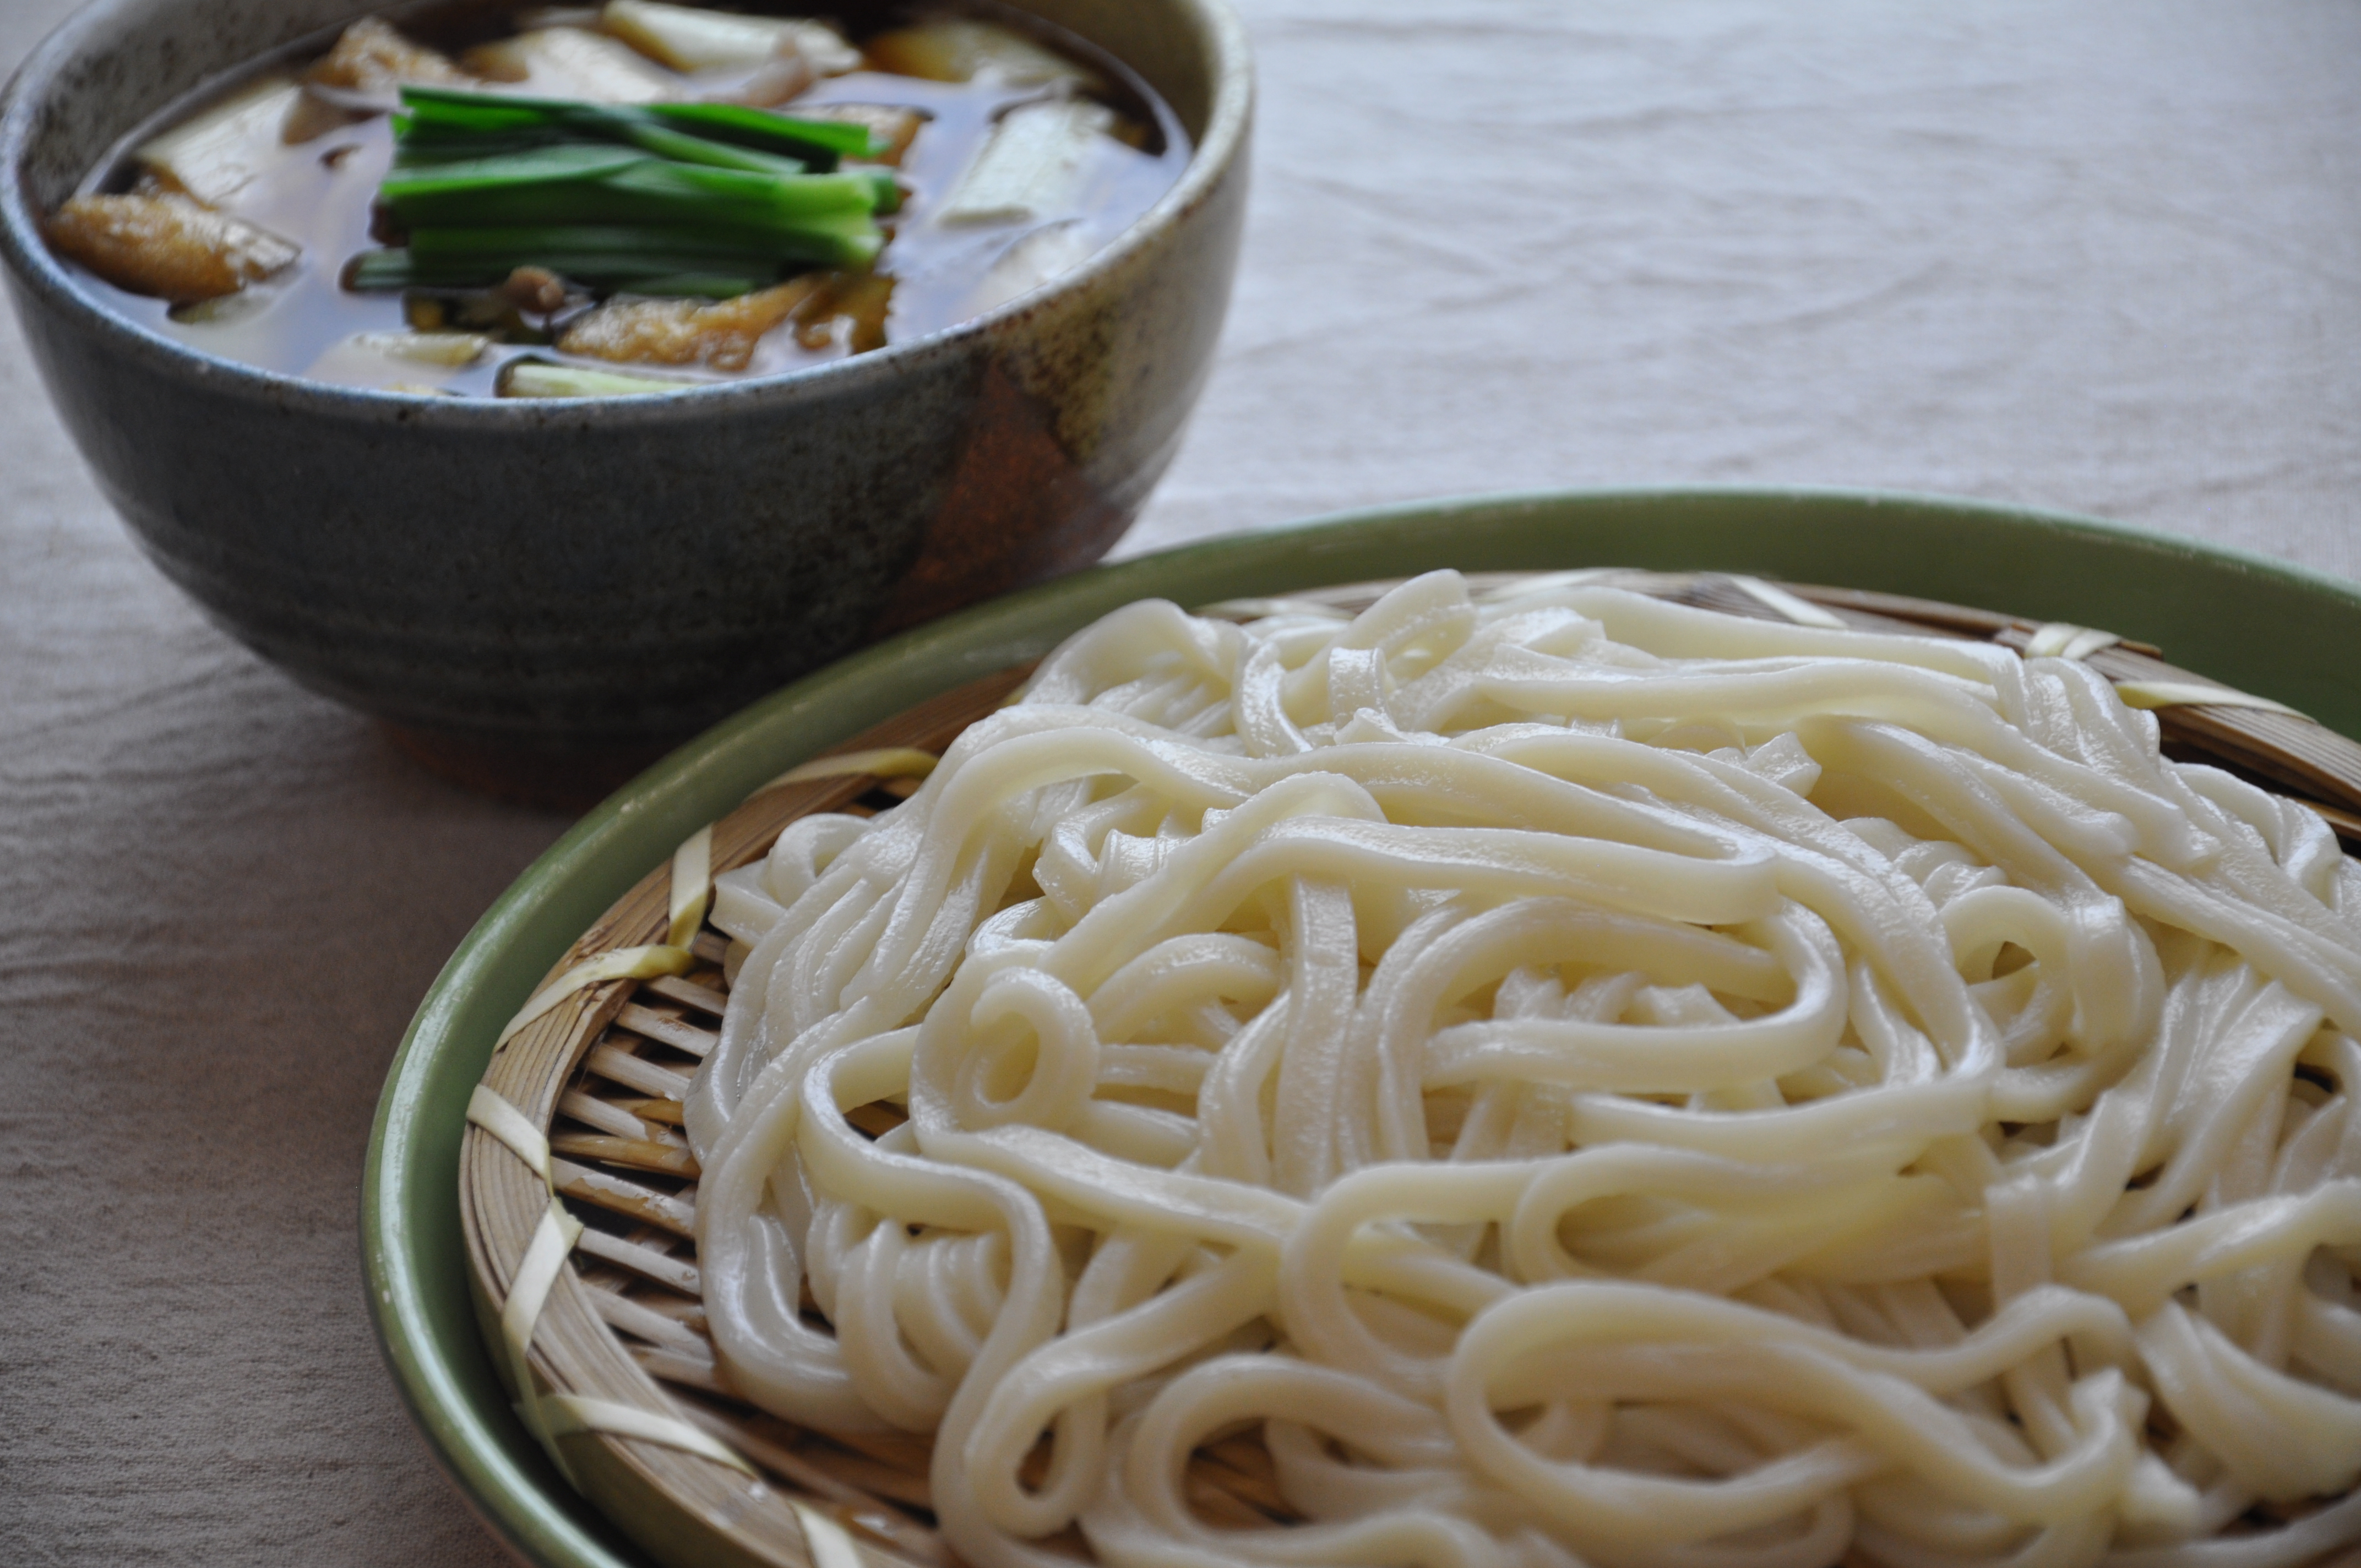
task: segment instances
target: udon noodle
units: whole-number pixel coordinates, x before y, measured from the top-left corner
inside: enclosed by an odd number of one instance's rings
[[[722,1037],[690,1097],[706,1309],[730,1380],[762,1407],[819,1430],[932,1434],[931,1500],[949,1542],[980,1568],[1066,1561],[1044,1541],[1073,1527],[1113,1565],[1634,1564],[1736,1568],[1986,1563],[2245,1568],[2317,1562],[2361,1539],[2361,874],[2315,814],[2214,769],[2163,760],[2156,726],[2083,665],[1965,642],[1742,620],[1561,577],[1482,602],[1447,572],[1411,580],[1357,617],[1279,600],[1242,625],[1137,603],[1068,641],[1016,702],[968,729],[908,802],[876,817],[807,817],[718,892],[715,918],[743,944]],[[1199,1444],[1258,1431],[1297,1525],[1237,1529],[1193,1510],[1185,1471]]]

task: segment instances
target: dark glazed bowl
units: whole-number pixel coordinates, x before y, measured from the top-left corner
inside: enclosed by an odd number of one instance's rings
[[[0,247],[18,313],[52,396],[103,488],[151,558],[229,631],[313,687],[383,718],[445,767],[530,769],[645,752],[883,633],[1093,561],[1115,540],[1170,461],[1203,380],[1228,297],[1243,217],[1251,81],[1242,28],[1223,0],[1019,0],[1019,8],[1080,35],[1131,66],[1170,104],[1196,146],[1179,184],[1110,247],[1040,290],[950,331],[787,376],[657,397],[503,402],[346,389],[247,367],[191,350],[106,312],[81,291],[46,248],[36,225],[140,121],[226,70],[384,5],[371,0],[97,0],[38,48],[0,98]]]

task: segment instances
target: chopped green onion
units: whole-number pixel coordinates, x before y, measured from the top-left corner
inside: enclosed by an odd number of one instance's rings
[[[681,163],[777,175],[803,174],[808,165],[803,160],[683,133],[660,125],[632,125],[621,128],[623,137],[635,147]]]
[[[460,136],[543,131],[599,140],[635,141],[639,133],[692,131],[698,142],[719,142],[793,158],[826,172],[840,156],[868,157],[874,148],[867,127],[852,123],[803,118],[744,105],[705,104],[668,104],[631,107],[412,85],[401,89],[403,110],[395,119],[396,137],[403,143]]]
[[[437,286],[422,277],[406,248],[395,247],[365,252],[351,260],[342,279],[344,288],[359,292],[384,291],[411,288]]]
[[[873,186],[863,175],[771,176],[641,159],[583,176],[564,170],[537,181],[521,170],[524,159],[497,160],[493,178],[480,184],[436,171],[406,171],[386,181],[380,198],[406,228],[456,225],[661,225],[670,227],[725,226],[752,232],[793,234],[818,219],[866,218],[877,203]]]
[[[502,95],[443,90],[411,85],[401,90],[401,108],[395,113],[392,124],[398,139],[435,132],[488,134],[511,133],[548,128],[552,110],[565,105]]]
[[[719,301],[735,298],[766,285],[771,280],[706,273],[675,273],[635,281],[631,288],[634,292],[658,298],[703,298]]]
[[[668,280],[699,280],[700,286],[677,291],[707,297],[731,297],[777,281],[783,268],[775,261],[738,251],[650,247],[627,253],[536,248],[522,258],[500,253],[419,258],[406,247],[376,250],[358,257],[346,274],[346,286],[359,292],[407,290],[476,290],[498,286],[519,266],[538,266],[602,290],[660,293]]]
[[[413,136],[397,141],[392,167],[396,171],[529,153],[556,146],[592,145],[567,141],[555,132],[525,131],[445,137],[436,135]]]
[[[861,173],[776,176],[650,160],[598,180],[594,188],[619,199],[618,217],[631,216],[619,208],[634,203],[668,206],[692,203],[700,216],[756,227],[808,217],[867,216],[879,203],[875,182]]]
[[[574,398],[637,395],[676,391],[708,383],[697,381],[636,375],[531,360],[513,361],[500,379],[500,396],[514,398]]]
[[[873,213],[889,214],[898,212],[901,204],[901,188],[893,174],[885,169],[873,169],[851,172],[846,178],[867,180],[872,187]]]
[[[485,193],[489,197],[515,187],[597,179],[649,161],[645,155],[626,148],[559,143],[528,150],[439,162],[414,169],[397,169],[380,184],[379,196],[400,213],[404,203],[460,192]]]
[[[691,270],[733,270],[679,263],[682,256],[733,261],[801,262],[850,269],[873,261],[880,242],[865,214],[854,219],[814,218],[794,228],[758,228],[724,225],[534,225],[495,227],[467,225],[418,227],[410,232],[408,247],[414,260],[431,267],[439,261],[509,259],[508,267],[535,265],[589,283],[624,269],[641,277]],[[598,263],[588,272],[574,271],[571,265],[585,260]],[[642,265],[661,257],[664,266]],[[555,257],[566,257],[570,265],[559,265]]]
[[[403,88],[395,167],[379,189],[380,202],[409,238],[406,248],[362,257],[348,275],[353,289],[485,287],[522,266],[542,267],[598,289],[642,287],[685,277],[700,283],[689,292],[726,297],[776,280],[789,267],[866,268],[884,243],[874,215],[897,209],[901,193],[890,171],[879,169],[830,171],[840,153],[872,146],[866,126],[785,116],[740,105],[674,104],[631,108],[412,86]],[[826,166],[807,172],[802,156]]]
[[[796,116],[740,104],[707,103],[647,104],[644,113],[695,126],[702,135],[728,141],[741,137],[762,138],[758,145],[767,145],[773,139],[799,141],[848,158],[873,158],[878,150],[869,127],[853,122]]]

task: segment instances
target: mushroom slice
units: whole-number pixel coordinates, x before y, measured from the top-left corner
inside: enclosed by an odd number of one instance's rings
[[[298,258],[300,247],[256,226],[178,195],[82,195],[67,201],[45,225],[49,245],[109,282],[132,292],[188,303],[231,294],[287,267]]]

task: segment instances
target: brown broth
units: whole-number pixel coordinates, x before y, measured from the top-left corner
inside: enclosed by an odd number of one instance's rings
[[[491,396],[506,364],[523,357],[623,373],[700,381],[729,381],[789,371],[859,353],[844,316],[803,332],[791,323],[763,335],[742,372],[621,362],[559,354],[530,321],[521,341],[496,343],[475,363],[457,369],[402,361],[346,346],[355,334],[402,331],[420,295],[351,292],[339,285],[346,262],[376,245],[369,236],[372,200],[394,153],[390,119],[379,114],[301,144],[285,146],[227,207],[239,217],[302,246],[302,258],[278,277],[203,306],[177,308],[120,289],[69,263],[84,292],[113,312],[196,350],[272,371],[344,385]],[[1026,225],[940,225],[932,215],[977,154],[999,113],[1040,91],[983,81],[955,83],[865,70],[821,80],[779,109],[787,113],[837,103],[916,107],[929,115],[895,170],[906,193],[900,212],[878,220],[891,236],[873,270],[891,286],[884,338],[901,343],[955,325],[1013,296],[1005,274],[995,288],[994,267],[1029,238],[1071,265],[1102,248],[1144,214],[1180,177],[1191,149],[1174,115],[1128,69],[1081,41],[1029,24],[1023,29],[1093,69],[1115,86],[1105,100],[1131,123],[1140,146],[1101,136],[1071,213]],[[137,176],[127,151],[159,131],[194,117],[193,109],[142,129],[84,187],[91,191],[125,191]],[[453,49],[507,30],[484,27],[479,15],[450,26],[404,27],[422,41]],[[323,50],[259,61],[204,95],[209,104],[271,71],[302,66]],[[692,92],[726,88],[728,77],[707,73],[681,79]]]

